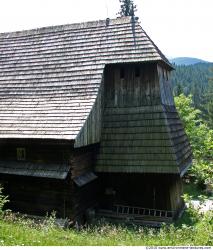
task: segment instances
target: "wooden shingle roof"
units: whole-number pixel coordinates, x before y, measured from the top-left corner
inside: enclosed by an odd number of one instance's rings
[[[3,174],[13,175],[26,176],[30,176],[43,178],[58,179],[66,179],[67,176],[70,170],[70,168],[69,164],[62,164],[56,163],[58,164],[48,163],[44,163],[46,164],[40,163],[24,162],[10,161],[4,162],[6,161],[0,161],[0,173]]]
[[[107,20],[59,26],[36,29],[32,30],[0,34],[0,138],[34,138],[57,139],[67,139],[71,140],[75,139],[86,120],[95,102],[101,82],[105,65],[115,63],[161,61],[171,67],[168,61],[156,46],[142,29],[137,21],[127,17],[125,18],[119,18],[107,21]]]

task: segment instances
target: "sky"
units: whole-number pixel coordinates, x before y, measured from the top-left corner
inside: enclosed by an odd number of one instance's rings
[[[194,57],[213,62],[213,0],[134,0],[138,10],[136,14],[139,18],[142,27],[165,55],[170,58],[175,57]],[[108,17],[115,18],[120,6],[119,0],[0,0],[0,32],[7,32],[56,25],[104,19]]]

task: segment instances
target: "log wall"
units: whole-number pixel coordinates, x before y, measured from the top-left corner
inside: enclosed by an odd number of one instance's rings
[[[96,100],[93,106],[89,115],[81,129],[76,138],[75,141],[74,148],[78,148],[101,142],[100,141],[101,135],[102,113],[103,111],[103,88],[104,78],[103,76],[102,80]]]
[[[19,212],[34,215],[44,216],[48,213],[49,214],[53,211],[55,211],[57,217],[65,218],[70,216],[72,214],[71,189],[69,183],[59,180],[43,178],[37,178],[21,176],[7,175],[0,175],[0,182],[3,183],[4,189],[5,194],[9,196],[9,201],[8,208],[15,212]]]
[[[168,106],[174,106],[174,100],[172,90],[172,86],[170,82],[170,71],[169,71],[164,67],[162,67],[159,63],[157,66],[158,75],[160,90],[161,99],[161,103]]]
[[[139,207],[152,209],[173,211],[177,211],[181,207],[182,201],[181,197],[182,193],[182,187],[180,178],[178,175],[164,174],[125,174],[113,173],[109,174],[103,173],[99,175],[101,185],[102,195],[101,199],[101,203],[102,208],[107,209],[112,209],[113,205],[117,204],[127,206]]]
[[[109,65],[105,70],[105,84],[104,88],[105,96],[105,108],[112,107],[135,107],[155,105],[160,105],[160,91],[158,81],[157,64],[147,63],[149,64],[137,64]]]
[[[75,178],[83,175],[93,170],[94,166],[94,155],[97,147],[86,147],[74,150],[71,145],[45,145],[19,141],[11,143],[2,143],[0,149],[1,157],[1,161],[6,163],[10,161],[16,161],[16,147],[25,147],[26,151],[26,161],[31,168],[30,162],[34,162],[33,167],[37,167],[36,162],[39,168],[44,167],[39,171],[45,171],[45,164],[52,163],[60,165],[63,162],[70,165],[70,169],[65,179],[57,179],[57,174],[55,178],[42,178],[42,174],[38,177],[24,176],[24,171],[22,175],[8,174],[0,174],[0,182],[4,185],[6,194],[9,195],[9,208],[15,211],[30,214],[45,216],[47,212],[50,213],[56,210],[56,216],[73,220],[77,220],[78,218],[82,217],[88,207],[95,205],[97,203],[96,190],[97,180],[91,181],[80,188],[74,181]]]
[[[105,70],[104,99],[104,108],[103,112],[100,150],[97,159],[96,171],[101,172],[146,173],[159,173],[182,174],[190,164],[191,160],[191,149],[181,121],[175,108],[169,76],[169,71],[163,65],[155,63],[148,63],[146,64],[134,64],[108,65]]]
[[[69,160],[69,156],[72,152],[70,144],[64,144],[50,143],[46,144],[44,140],[44,142],[37,141],[39,142],[34,141],[13,139],[14,140],[1,140],[0,143],[0,156],[1,160],[9,160],[16,161],[17,159],[17,148],[25,148],[26,154],[26,161],[36,162],[41,163],[57,163],[66,162]]]

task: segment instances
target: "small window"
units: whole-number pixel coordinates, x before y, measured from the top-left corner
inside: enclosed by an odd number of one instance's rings
[[[169,78],[169,74],[167,70],[166,72],[166,78],[167,82]]]
[[[140,69],[141,68],[137,67],[135,69],[135,77],[140,77]]]
[[[125,71],[123,67],[121,68],[120,69],[120,79],[124,79],[125,75]]]
[[[62,153],[62,158],[64,163],[69,163],[70,158],[71,154],[70,151],[66,150],[65,149]]]
[[[26,149],[24,148],[17,148],[17,159],[18,161],[22,161],[26,160]]]
[[[163,78],[168,81],[168,74],[167,70],[163,70]]]

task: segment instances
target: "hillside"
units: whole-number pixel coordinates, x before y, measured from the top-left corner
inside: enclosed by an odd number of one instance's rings
[[[175,69],[172,73],[171,80],[173,86],[174,94],[175,95],[179,95],[180,93],[184,93],[185,95],[192,94],[195,107],[203,109],[200,107],[203,106],[203,105],[205,101],[205,97],[208,86],[209,79],[213,77],[212,74],[211,68],[213,68],[213,63],[196,63],[198,64],[190,65],[174,65]]]
[[[210,78],[211,74],[210,68],[213,67],[213,63],[196,63],[198,64],[190,65],[174,65],[175,69],[172,73],[171,81],[174,88],[177,84],[181,84],[184,88],[186,87],[185,91],[187,92],[186,95],[190,91],[193,86],[193,85],[197,84],[204,87],[207,86],[209,78]]]
[[[200,63],[210,63],[201,59],[188,57],[178,57],[176,58],[170,59],[170,62],[175,64],[176,65],[192,65]]]

